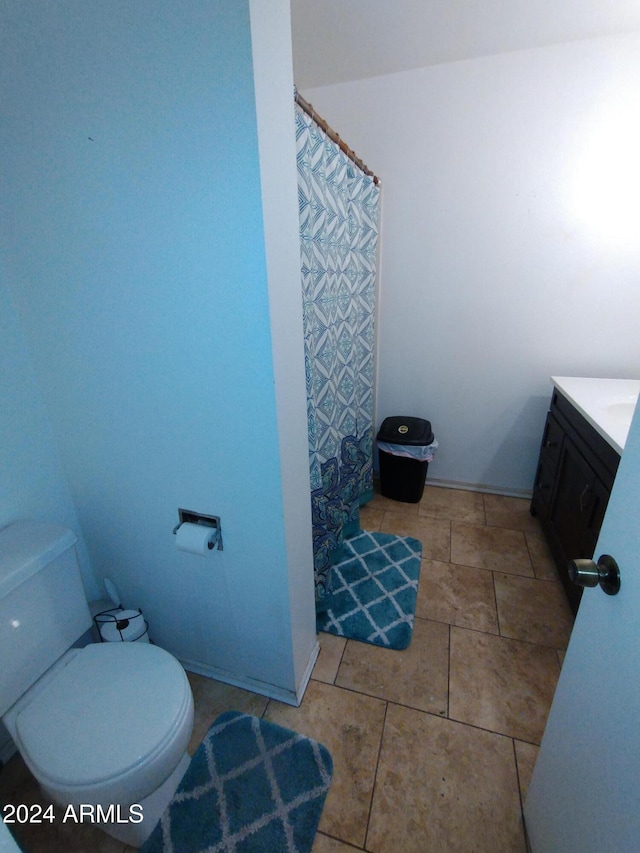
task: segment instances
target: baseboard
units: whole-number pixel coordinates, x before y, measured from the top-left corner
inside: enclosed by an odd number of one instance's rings
[[[512,489],[486,484],[481,484],[435,479],[427,475],[426,485],[430,486],[476,492],[499,495],[509,497],[515,497],[530,500],[532,496],[532,490],[526,490]],[[376,477],[376,484],[379,485],[379,481]]]
[[[298,707],[301,703],[316,660],[319,653],[319,644],[317,640],[309,658],[301,684],[297,691],[285,689],[261,680],[237,675],[226,670],[196,661],[180,658],[180,661],[186,670],[242,689]]]
[[[532,496],[532,490],[526,490],[512,489],[486,484],[477,484],[447,481],[435,479],[427,477],[426,484],[430,486],[462,490],[492,494],[510,497],[515,497],[530,500]]]
[[[320,651],[320,646],[317,637],[314,647],[311,652],[301,683],[297,691],[297,707],[301,704],[309,681],[311,677],[313,669]]]

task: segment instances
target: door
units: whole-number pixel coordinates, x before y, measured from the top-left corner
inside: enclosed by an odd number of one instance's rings
[[[621,588],[617,596],[608,596],[598,586],[584,591],[525,803],[525,819],[533,853],[638,853],[640,845],[640,405],[636,410],[593,559],[609,553],[620,566]]]

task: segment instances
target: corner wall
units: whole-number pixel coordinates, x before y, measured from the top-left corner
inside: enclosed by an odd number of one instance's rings
[[[308,427],[300,261],[300,239],[292,68],[290,7],[288,0],[267,4],[260,0],[251,0],[251,22],[257,121],[261,171],[262,203],[268,283],[283,506],[283,516],[289,581],[290,613],[296,683],[305,688],[319,650],[316,633],[315,596],[312,546],[309,534],[312,524],[311,517]]]

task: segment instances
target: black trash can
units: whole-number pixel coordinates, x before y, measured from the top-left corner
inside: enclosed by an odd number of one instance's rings
[[[423,495],[429,460],[420,457],[428,454],[427,449],[435,442],[430,421],[415,417],[393,416],[385,419],[377,435],[379,455],[381,493],[386,497],[401,502],[416,503],[420,501]]]

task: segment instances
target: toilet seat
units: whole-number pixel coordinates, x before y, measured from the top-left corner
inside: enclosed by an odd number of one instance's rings
[[[67,802],[131,803],[144,798],[171,772],[184,752],[191,734],[193,719],[193,699],[184,669],[174,657],[157,646],[135,643],[106,643],[92,645],[70,652],[66,662],[41,690],[21,707],[14,723],[19,749],[34,775],[55,799]]]

